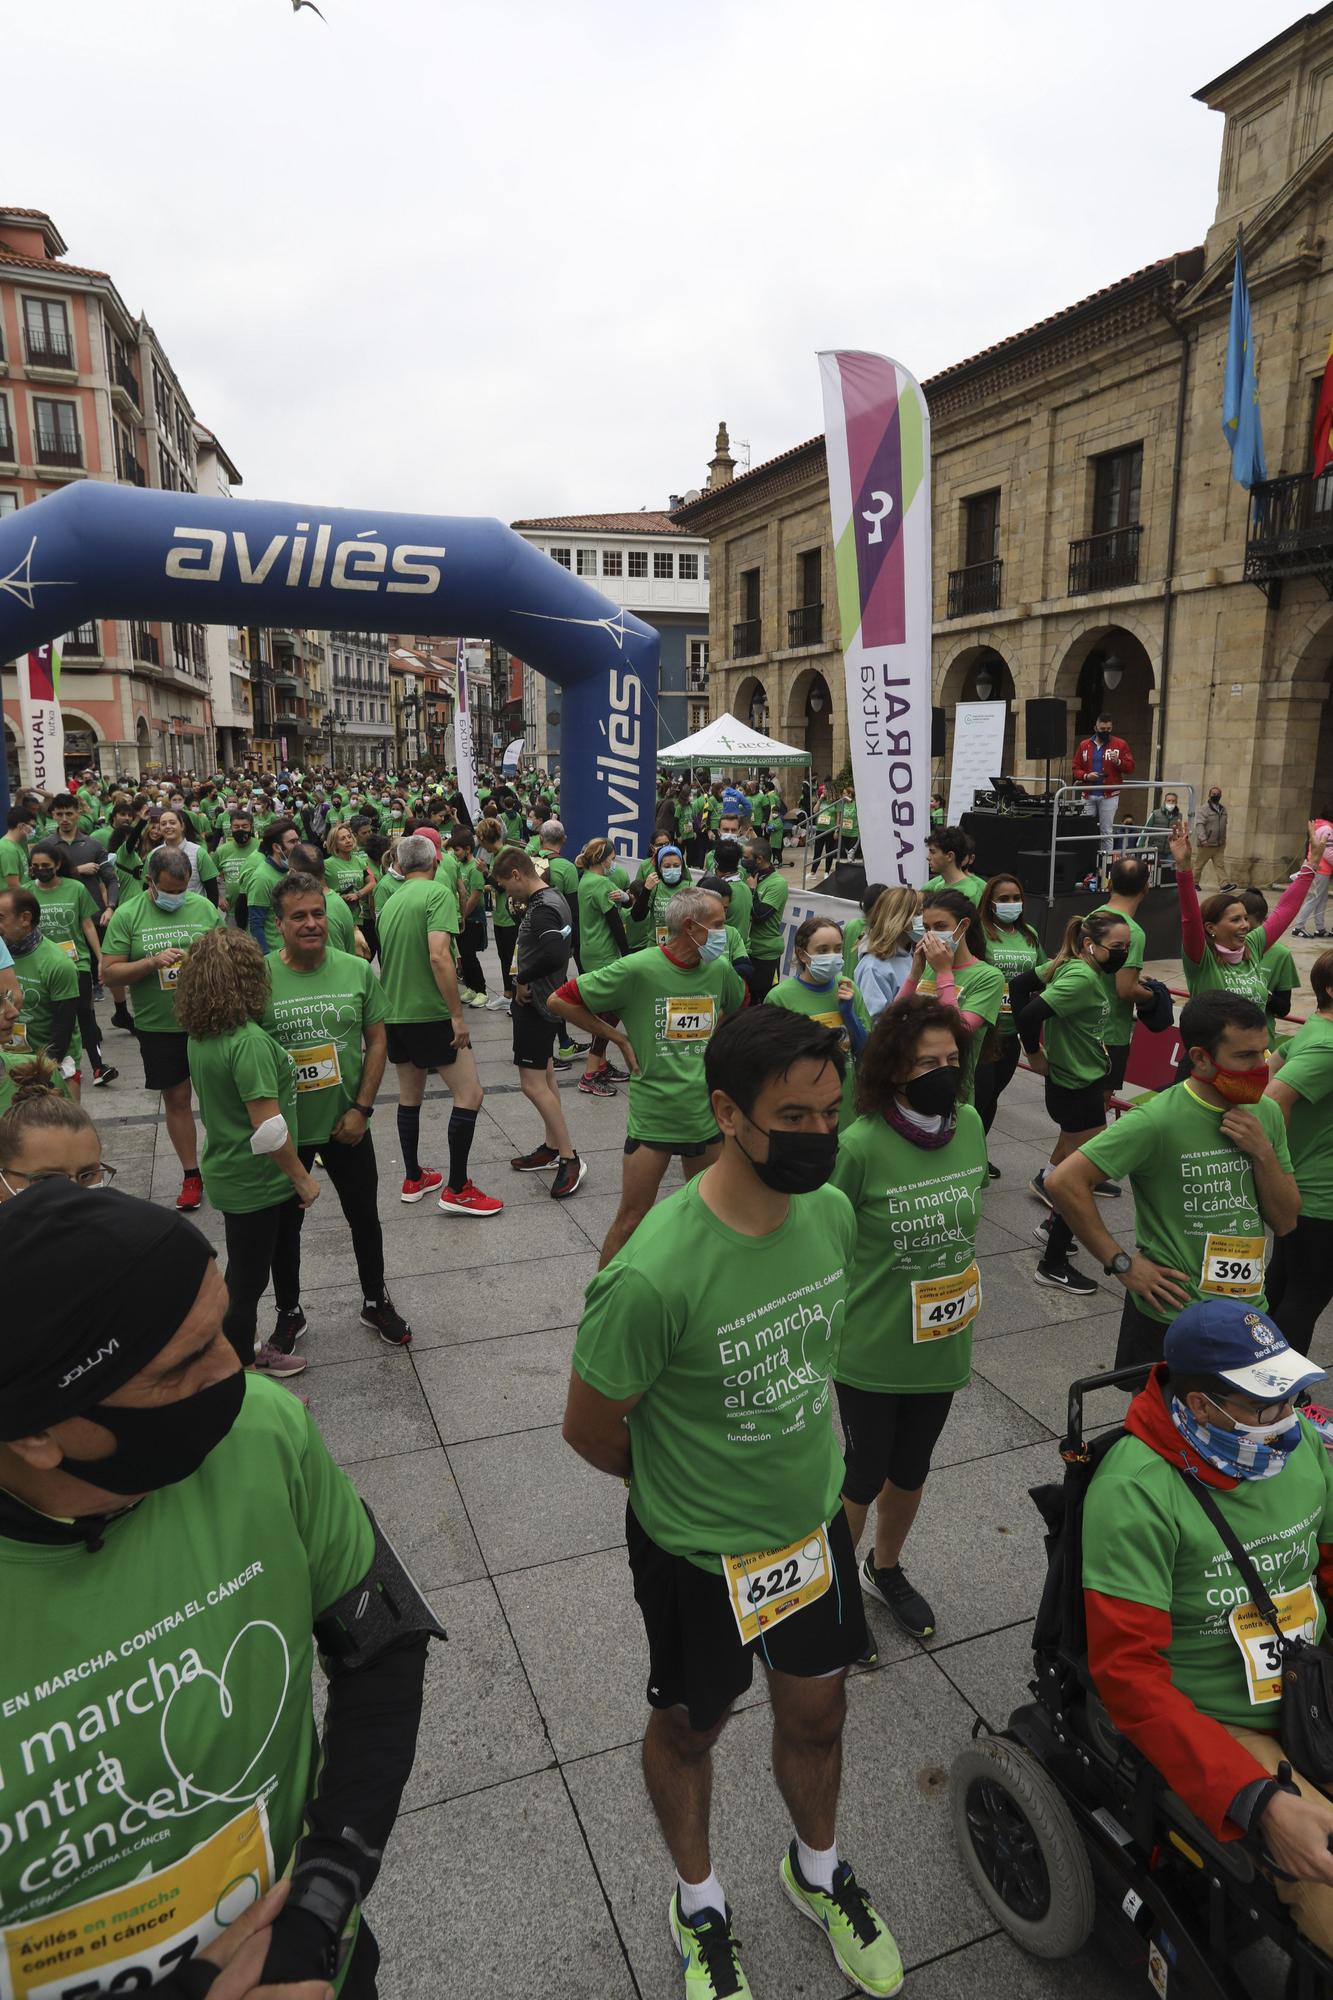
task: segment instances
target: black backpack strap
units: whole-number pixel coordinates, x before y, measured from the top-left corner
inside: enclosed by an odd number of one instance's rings
[[[1282,1629],[1276,1608],[1252,1561],[1212,1495],[1204,1485],[1181,1468],[1177,1468],[1185,1483],[1223,1540],[1259,1611],[1272,1628],[1285,1650],[1290,1643]]]

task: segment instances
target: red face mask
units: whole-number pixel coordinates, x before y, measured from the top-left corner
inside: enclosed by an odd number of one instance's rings
[[[1266,1064],[1245,1070],[1230,1070],[1215,1064],[1213,1074],[1208,1080],[1217,1092],[1232,1103],[1253,1104],[1263,1097],[1269,1081],[1269,1072]]]

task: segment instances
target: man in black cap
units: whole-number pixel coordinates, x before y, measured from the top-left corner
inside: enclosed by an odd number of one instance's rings
[[[179,2000],[276,1988],[286,2000],[321,2000],[341,1968],[343,2000],[373,1997],[378,1951],[361,1915],[414,1758],[428,1636],[444,1634],[297,1399],[241,1367],[221,1328],[227,1295],[209,1243],[182,1216],[130,1197],[52,1180],[0,1207],[0,1262],[9,1295],[47,1298],[40,1338],[17,1312],[0,1323],[0,1593],[7,1621],[0,1671],[0,1902],[10,1963],[22,1963],[29,1987],[103,1991],[145,1986]],[[330,1680],[322,1762],[312,1714],[310,1675],[316,1642]],[[267,1892],[288,1872],[291,1890],[270,1900]]]

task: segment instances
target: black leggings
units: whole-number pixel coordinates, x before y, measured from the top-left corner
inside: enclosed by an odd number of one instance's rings
[[[94,1010],[92,997],[93,977],[91,972],[78,971],[79,991],[77,1017],[84,1050],[95,1071],[102,1067],[101,1033]]]
[[[761,1005],[777,979],[781,963],[778,959],[766,960],[751,956],[751,969],[748,983],[751,1005]]]
[[[1012,1080],[1022,1053],[1020,1038],[1016,1032],[999,1037],[999,1053],[993,1061],[981,1061],[976,1067],[974,1083],[974,1105],[981,1117],[984,1131],[989,1133],[997,1111],[999,1098]]]
[[[299,1304],[299,1238],[301,1209],[294,1194],[272,1206],[242,1214],[224,1214],[224,1228],[228,1260],[225,1278],[229,1300],[222,1327],[245,1367],[254,1361],[259,1304],[272,1275],[278,1312],[294,1311]],[[294,1223],[288,1211],[295,1211]]]
[[[832,857],[824,864],[828,870],[832,868],[839,844],[839,835],[836,829],[830,829],[817,834],[814,843],[812,855],[812,873],[818,869],[821,859],[832,852]]]
[[[846,1467],[842,1493],[853,1504],[870,1505],[887,1480],[900,1491],[913,1492],[923,1486],[929,1473],[932,1453],[948,1418],[954,1392],[877,1392],[835,1383],[844,1436]]]
[[[517,931],[516,926],[496,924],[494,928],[495,945],[501,968],[503,991],[507,997],[512,997],[513,991],[512,965],[515,951]]]
[[[458,976],[460,985],[471,991],[486,992],[486,978],[480,963],[479,954],[486,944],[485,919],[475,914],[466,922],[458,940]]]
[[[329,1140],[319,1145],[302,1145],[297,1150],[302,1164],[308,1171],[319,1155],[350,1231],[364,1301],[379,1301],[384,1294],[384,1258],[382,1228],[378,1212],[378,1171],[372,1135],[368,1131],[358,1144],[351,1145]],[[295,1203],[295,1217],[284,1220],[280,1253],[286,1255],[288,1231],[294,1236],[295,1282],[298,1299],[300,1284],[300,1238],[304,1213]]]
[[[1316,1321],[1333,1296],[1333,1219],[1301,1215],[1292,1233],[1276,1238],[1265,1282],[1269,1313],[1291,1346],[1303,1354],[1308,1354]]]

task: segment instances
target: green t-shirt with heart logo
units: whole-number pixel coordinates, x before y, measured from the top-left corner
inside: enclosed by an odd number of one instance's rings
[[[1213,991],[1235,993],[1251,1000],[1266,1011],[1269,989],[1263,962],[1268,946],[1264,924],[1260,923],[1249,931],[1244,941],[1242,958],[1238,963],[1230,964],[1221,959],[1210,944],[1205,945],[1202,959],[1196,962],[1182,951],[1182,965],[1190,997]]]
[[[380,984],[367,961],[329,947],[319,968],[301,971],[286,964],[281,954],[271,954],[266,961],[271,995],[262,1026],[291,1056],[296,1072],[297,1137],[300,1145],[324,1143],[344,1111],[356,1103],[363,1067],[363,1027],[386,1021],[385,1003]]]
[[[210,1204],[223,1214],[246,1214],[278,1205],[293,1195],[292,1183],[270,1154],[255,1155],[250,1145],[254,1129],[247,1106],[260,1100],[275,1100],[293,1138],[297,1133],[295,1066],[287,1052],[256,1021],[248,1020],[222,1034],[188,1038],[189,1066],[205,1138],[200,1170]]]
[[[856,1228],[846,1196],[832,1186],[791,1198],[784,1223],[764,1237],[742,1236],[716,1217],[701,1196],[702,1175],[652,1209],[628,1243],[589,1284],[572,1363],[581,1380],[611,1400],[641,1397],[628,1417],[632,1460],[630,1505],[653,1542],[709,1571],[721,1571],[720,1557],[786,1546],[830,1519],[839,1504],[844,1465],[831,1420],[829,1401]]]
[[[223,915],[204,897],[187,892],[179,910],[163,911],[146,892],[118,905],[104,933],[103,950],[106,957],[140,961],[168,948],[187,950],[195,938],[224,925]],[[174,998],[180,963],[154,970],[128,988],[136,1031],[152,1033],[181,1033],[175,1012]]]
[[[680,1144],[700,1144],[718,1136],[704,1075],[704,1057],[709,1039],[724,1018],[744,1005],[744,985],[725,955],[709,963],[681,969],[658,946],[650,946],[577,978],[581,1002],[595,1014],[605,1009],[619,1014],[641,1070],[630,1079],[627,1124],[628,1137]]]
[[[22,1011],[9,1031],[8,1051],[26,1057],[45,1053],[50,1045],[55,1005],[78,998],[79,984],[75,961],[41,934],[33,949],[14,958],[13,967],[21,988]],[[77,1062],[82,1056],[81,1034],[76,1025],[67,1052]]]
[[[1002,973],[1004,983],[997,1023],[1001,1035],[1017,1034],[1017,1023],[1010,998],[1010,983],[1048,963],[1048,955],[1034,934],[1020,926],[1000,927],[995,938],[985,934],[985,960]]]
[[[68,957],[80,972],[91,972],[91,951],[82,927],[86,919],[96,920],[98,909],[82,882],[58,877],[50,886],[39,886],[34,880],[27,885],[41,906],[40,932]]]

